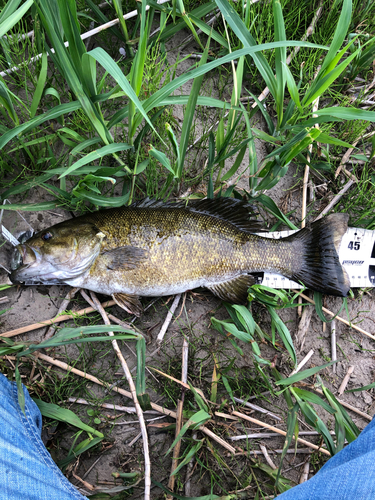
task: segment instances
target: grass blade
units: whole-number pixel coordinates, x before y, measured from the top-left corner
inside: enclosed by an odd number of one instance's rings
[[[15,2],[9,1],[4,9],[6,12],[2,14],[1,19],[4,17],[5,19],[1,21],[0,26],[0,38],[2,37],[23,17],[33,4],[33,0],[28,0],[15,11],[12,12],[13,8],[16,4]],[[8,13],[7,17],[4,16]],[[17,4],[21,3],[17,1]]]
[[[274,382],[278,385],[287,386],[287,385],[291,385],[304,379],[316,374],[317,373],[321,370],[330,366],[336,363],[336,361],[332,361],[323,365],[304,370],[295,374],[290,377]]]
[[[97,436],[102,439],[104,436],[103,434],[90,426],[86,424],[72,411],[68,409],[63,408],[55,404],[45,402],[34,397],[34,401],[38,407],[40,411],[43,416],[69,424],[74,426],[89,433]]]

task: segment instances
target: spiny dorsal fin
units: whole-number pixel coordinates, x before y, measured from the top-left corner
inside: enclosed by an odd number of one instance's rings
[[[116,304],[118,305],[126,311],[131,314],[133,314],[139,317],[143,311],[143,308],[141,304],[138,296],[123,294],[125,293],[116,293],[111,295]]]
[[[170,209],[185,209],[191,212],[207,215],[223,220],[232,224],[242,231],[251,232],[257,232],[262,231],[261,223],[255,220],[249,220],[250,216],[255,214],[254,208],[245,201],[224,197],[214,199],[192,200],[187,205],[185,201],[175,202],[165,202],[158,200],[153,200],[148,198],[134,203],[129,208]]]
[[[141,262],[147,259],[148,255],[148,251],[139,247],[129,246],[125,246],[117,248],[110,250],[104,250],[101,254],[105,261],[107,269],[112,270],[120,269],[129,270],[137,268]]]
[[[231,280],[220,283],[214,285],[206,286],[210,291],[223,300],[233,303],[240,304],[245,304],[247,300],[248,292],[248,288],[253,285],[256,281],[253,275],[242,275]]]

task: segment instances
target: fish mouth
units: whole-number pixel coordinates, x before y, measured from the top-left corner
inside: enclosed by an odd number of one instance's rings
[[[61,280],[56,278],[55,273],[56,269],[52,265],[47,263],[47,265],[41,263],[41,256],[36,250],[27,245],[23,244],[15,247],[11,259],[10,267],[12,271],[9,276],[10,281],[14,284],[34,285],[39,284],[63,284]]]

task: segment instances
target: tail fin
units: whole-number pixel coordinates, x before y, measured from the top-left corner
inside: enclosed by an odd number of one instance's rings
[[[326,294],[345,297],[348,293],[350,288],[350,281],[346,271],[340,264],[338,254],[341,241],[347,229],[348,219],[348,214],[332,214],[319,220],[290,237],[294,244],[298,242],[298,246],[302,245],[302,260],[301,265],[298,271],[294,271],[291,278],[295,281],[303,283],[306,287]]]

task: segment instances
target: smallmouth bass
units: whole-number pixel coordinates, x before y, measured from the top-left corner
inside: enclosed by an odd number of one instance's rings
[[[12,271],[10,278],[13,283],[38,284],[67,284],[109,295],[128,312],[139,315],[143,309],[138,296],[159,296],[175,294],[199,287],[206,287],[221,299],[234,303],[246,303],[248,288],[256,282],[252,273],[266,271],[279,273],[316,291],[337,296],[346,296],[350,288],[349,278],[339,261],[338,253],[341,240],[347,229],[348,214],[332,214],[285,238],[275,240],[253,234],[260,230],[257,222],[249,219],[249,208],[245,202],[229,198],[218,198],[185,203],[166,203],[147,199],[130,206],[99,211],[74,218],[39,232],[16,248],[18,267]]]

